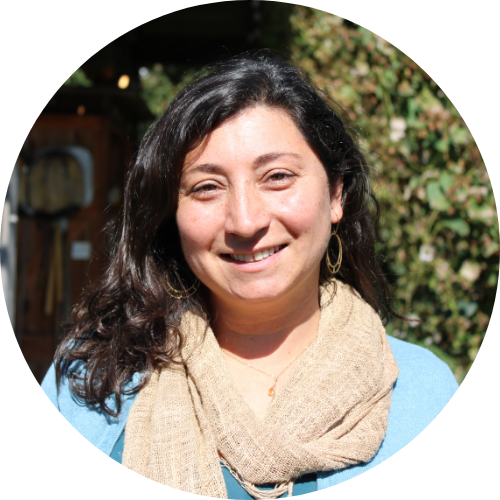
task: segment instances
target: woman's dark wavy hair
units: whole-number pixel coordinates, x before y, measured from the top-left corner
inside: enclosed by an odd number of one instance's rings
[[[125,385],[137,371],[144,374],[140,383],[128,392],[138,392],[148,381],[152,370],[161,364],[174,362],[184,341],[179,328],[181,316],[188,309],[197,311],[209,319],[204,287],[189,299],[174,300],[168,293],[166,279],[177,289],[188,289],[195,280],[182,254],[175,218],[181,169],[187,153],[196,148],[211,131],[229,118],[250,107],[263,106],[284,110],[289,114],[307,142],[323,163],[332,189],[343,181],[342,202],[344,214],[338,228],[343,248],[343,261],[337,277],[354,288],[383,317],[392,312],[387,283],[376,257],[378,205],[371,191],[369,167],[356,141],[355,134],[339,117],[336,105],[312,84],[303,72],[270,53],[258,53],[232,59],[209,69],[175,98],[162,117],[151,126],[143,140],[126,183],[123,213],[116,236],[116,245],[106,272],[75,309],[67,328],[68,333],[56,352],[55,360],[57,377],[68,376],[73,393],[112,416],[119,412]],[[338,252],[336,238],[331,238],[329,252],[334,263]],[[330,277],[324,261],[321,268],[321,283],[326,282]]]

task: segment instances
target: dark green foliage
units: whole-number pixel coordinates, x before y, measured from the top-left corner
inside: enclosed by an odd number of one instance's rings
[[[491,315],[497,284],[499,256],[499,230],[493,193],[481,155],[466,125],[450,101],[424,71],[397,49],[370,31],[322,11],[296,6],[291,17],[293,33],[292,56],[294,62],[310,74],[315,82],[343,107],[360,130],[362,145],[374,168],[375,190],[382,207],[381,233],[386,243],[379,249],[385,258],[387,271],[395,291],[394,307],[402,314],[421,319],[421,323],[391,320],[387,333],[428,347],[450,365],[459,381],[465,376],[479,349]]]

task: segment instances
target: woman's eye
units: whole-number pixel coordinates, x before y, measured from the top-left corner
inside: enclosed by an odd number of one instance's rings
[[[281,180],[285,178],[285,174],[281,173],[277,173],[279,174],[273,174],[270,178],[275,181]]]
[[[273,183],[279,185],[283,185],[289,183],[293,176],[292,174],[285,172],[275,172],[268,176],[268,180]]]
[[[212,194],[218,190],[218,186],[214,184],[204,184],[199,186],[195,186],[192,190],[193,193],[203,196],[204,195]]]

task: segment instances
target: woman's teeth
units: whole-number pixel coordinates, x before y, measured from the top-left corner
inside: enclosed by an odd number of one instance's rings
[[[257,252],[253,254],[229,254],[232,259],[243,262],[250,262],[259,261],[271,256],[282,248],[282,246],[277,246],[272,248]]]

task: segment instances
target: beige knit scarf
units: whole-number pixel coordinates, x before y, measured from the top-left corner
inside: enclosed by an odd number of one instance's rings
[[[292,488],[294,479],[308,472],[336,470],[373,459],[385,435],[393,385],[399,372],[378,315],[347,285],[335,281],[321,293],[321,316],[317,338],[295,364],[281,391],[276,394],[263,420],[258,419],[237,390],[227,370],[220,348],[212,331],[203,320],[193,314],[185,314],[181,326],[188,342],[182,353],[184,364],[171,366],[154,372],[149,383],[139,394],[127,421],[123,462],[127,467],[155,481],[185,491],[212,497],[228,498],[220,463],[222,457],[233,474],[254,498],[275,498]],[[255,485],[277,483],[276,489],[264,494]]]

